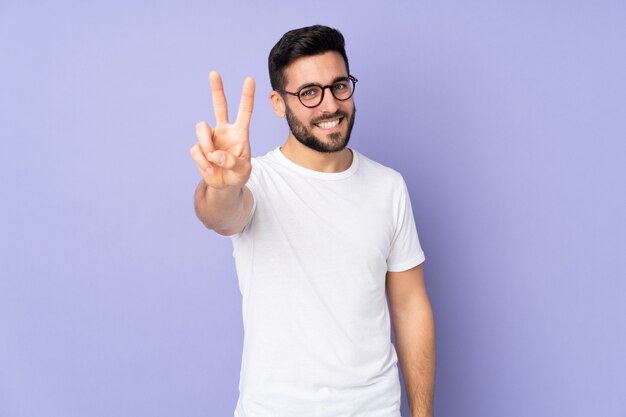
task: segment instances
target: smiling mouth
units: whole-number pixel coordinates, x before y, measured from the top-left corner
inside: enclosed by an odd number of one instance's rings
[[[332,129],[336,127],[340,124],[344,117],[340,117],[340,118],[333,120],[329,121],[325,121],[317,123],[315,123],[315,126],[321,129]]]

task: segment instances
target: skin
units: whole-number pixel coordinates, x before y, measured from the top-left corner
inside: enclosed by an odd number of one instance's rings
[[[432,417],[436,359],[435,352],[435,329],[433,315],[431,306],[425,285],[422,264],[406,271],[398,272],[388,272],[386,278],[386,287],[396,339],[395,344],[403,374],[411,417]]]
[[[292,115],[304,125],[316,139],[330,147],[347,140],[349,129],[349,118],[353,115],[355,110],[353,97],[345,101],[336,100],[327,89],[321,104],[314,108],[308,108],[302,105],[297,97],[289,95],[282,95],[275,91],[271,92],[269,98],[275,113],[280,117],[286,117],[287,107],[291,110]],[[323,54],[299,58],[284,70],[287,81],[284,90],[296,92],[304,85],[310,83],[317,83],[323,85],[331,84],[337,77],[347,77],[348,73],[343,59],[338,52],[327,52]],[[344,146],[335,152],[318,152],[301,143],[290,130],[287,140],[281,150],[286,157],[296,163],[306,168],[322,172],[342,172],[349,168],[352,162],[352,152]],[[340,112],[346,115],[337,127],[329,130],[318,127],[313,123]]]
[[[234,123],[229,123],[225,96],[220,75],[213,71],[209,75],[216,121],[214,129],[203,121],[196,125],[197,143],[189,150],[202,176],[195,195],[196,213],[205,226],[223,235],[231,235],[241,231],[245,225],[253,203],[252,194],[245,185],[251,173],[249,127],[254,101],[254,82],[250,77],[244,81],[238,114]],[[433,315],[424,283],[422,265],[406,271],[386,273],[386,286],[396,338],[396,346],[404,377],[412,417],[431,417],[434,386],[435,360],[435,340]],[[314,108],[305,108],[296,97],[271,91],[269,98],[275,113],[280,117],[286,117],[289,109],[291,119],[290,126],[295,123],[318,141],[334,151],[319,152],[304,144],[290,132],[280,151],[289,159],[306,168],[322,172],[343,172],[352,164],[352,152],[346,147],[350,131],[349,120],[354,117],[355,108],[353,99],[338,102],[327,89],[321,104]],[[348,75],[343,58],[336,51],[298,59],[285,69],[287,81],[284,90],[296,92],[306,83],[331,84],[336,78]],[[343,119],[336,128],[326,129],[316,125],[321,119],[337,119],[336,114],[344,115]]]
[[[198,141],[189,151],[202,177],[195,194],[195,204],[196,214],[206,227],[224,235],[232,235],[242,230],[253,203],[252,194],[245,185],[251,173],[251,157],[249,139],[249,125],[253,109],[255,84],[253,78],[248,78],[244,81],[238,114],[234,123],[229,123],[227,105],[221,78],[217,72],[213,71],[209,75],[216,121],[214,129],[205,120],[196,124],[196,134]]]

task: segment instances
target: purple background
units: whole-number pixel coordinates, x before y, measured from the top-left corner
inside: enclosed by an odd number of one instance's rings
[[[270,111],[266,58],[270,48],[287,29],[320,22],[340,28],[346,37],[352,72],[360,80],[355,96],[358,114],[351,144],[365,154],[402,172],[410,189],[418,229],[426,255],[427,284],[436,317],[438,362],[435,406],[437,417],[626,416],[626,3],[622,1],[532,1],[312,2],[306,6],[291,2],[189,2],[57,2],[4,0],[0,5],[0,196],[0,417],[231,416],[236,402],[242,340],[241,303],[229,241],[203,229],[193,213],[192,194],[200,177],[187,151],[195,141],[194,123],[202,119],[213,121],[207,74],[212,68],[222,72],[233,115],[245,75],[257,79],[256,107],[251,128],[253,155],[261,155],[285,141],[287,125]]]

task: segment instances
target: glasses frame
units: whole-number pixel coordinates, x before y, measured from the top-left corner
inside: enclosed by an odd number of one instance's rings
[[[281,89],[274,89],[274,91],[291,95],[297,97],[302,105],[308,108],[314,108],[319,106],[323,102],[325,91],[329,87],[332,96],[339,101],[344,101],[348,100],[353,97],[358,79],[351,75],[348,75],[347,79],[353,82],[353,87],[350,96],[343,98],[337,98],[334,93],[332,87],[338,82],[328,85],[324,86],[315,83],[309,84],[303,87],[297,92],[291,92]],[[321,96],[319,101],[316,105],[312,106],[305,104],[300,96],[302,90],[309,88],[315,86],[320,87],[322,90]]]

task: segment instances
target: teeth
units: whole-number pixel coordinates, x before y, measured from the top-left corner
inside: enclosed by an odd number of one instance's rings
[[[317,126],[323,129],[329,129],[335,127],[339,124],[340,120],[341,119],[337,119],[337,120],[329,122],[326,122],[318,123]]]

